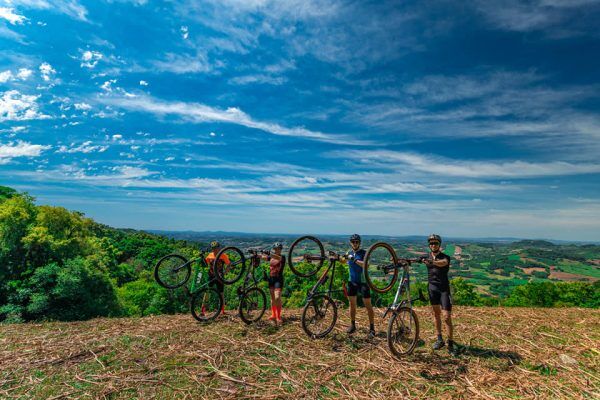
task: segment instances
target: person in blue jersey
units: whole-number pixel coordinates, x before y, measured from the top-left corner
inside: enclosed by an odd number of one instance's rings
[[[348,335],[356,332],[356,321],[357,295],[360,293],[368,313],[369,321],[369,338],[375,337],[374,313],[371,301],[371,296],[369,287],[363,280],[363,269],[366,252],[361,246],[361,237],[357,234],[353,234],[350,238],[351,249],[346,254],[344,258],[347,260],[347,264],[349,268],[349,279],[347,291],[350,307],[350,314],[351,324],[347,331]]]

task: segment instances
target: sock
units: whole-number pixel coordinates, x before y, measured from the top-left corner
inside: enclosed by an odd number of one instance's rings
[[[282,308],[281,306],[277,306],[276,309],[276,316],[277,320],[281,320],[281,312]]]
[[[370,325],[370,329],[371,331],[375,331],[374,324],[375,323],[371,323]]]
[[[276,317],[276,306],[271,305],[273,306],[271,306],[271,310],[272,314],[270,318],[269,316],[269,320],[274,320]]]
[[[438,340],[441,341],[443,341],[443,337],[440,333],[438,336]]]
[[[351,326],[355,327],[355,320],[352,320],[351,322]]]

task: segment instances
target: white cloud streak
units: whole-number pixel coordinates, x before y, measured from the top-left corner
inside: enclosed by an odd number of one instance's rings
[[[401,169],[408,167],[416,171],[435,174],[439,176],[450,176],[455,177],[500,179],[505,178],[523,178],[588,174],[595,174],[600,173],[600,163],[572,163],[560,161],[537,163],[518,160],[510,161],[478,161],[454,160],[437,156],[382,150],[363,152],[352,150],[350,151],[329,153],[330,157],[341,158],[351,157],[361,163],[372,166],[384,166]]]
[[[0,18],[7,20],[9,23],[13,25],[21,24],[27,19],[23,16],[15,13],[14,9],[13,8],[5,7],[0,7]]]
[[[185,120],[200,123],[214,122],[234,124],[261,130],[276,135],[294,137],[298,137],[325,142],[361,145],[367,144],[367,142],[356,140],[345,135],[336,135],[313,131],[299,127],[290,128],[274,123],[259,121],[255,120],[238,108],[231,107],[224,110],[198,103],[172,102],[162,100],[147,96],[139,96],[135,98],[112,97],[99,99],[99,101],[133,111],[148,112],[157,115],[176,115]]]

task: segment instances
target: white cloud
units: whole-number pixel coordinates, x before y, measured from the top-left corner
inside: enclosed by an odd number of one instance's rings
[[[39,70],[41,74],[42,79],[47,82],[51,80],[52,76],[56,73],[56,71],[49,63],[45,62],[44,62],[39,66]]]
[[[91,105],[88,104],[84,102],[80,103],[75,103],[74,106],[76,110],[79,110],[88,111],[92,108]]]
[[[140,80],[139,84],[141,85],[139,86],[148,86],[148,82],[144,80]]]
[[[187,26],[181,26],[180,28],[180,32],[184,40],[188,39],[189,35],[189,30]]]
[[[197,73],[206,73],[211,71],[212,67],[207,58],[203,53],[199,52],[195,55],[187,55],[168,53],[165,55],[165,59],[153,61],[151,69],[160,71],[161,72],[170,72],[178,74]]]
[[[355,161],[373,166],[388,167],[394,169],[403,169],[410,168],[415,171],[443,176],[475,178],[522,178],[587,174],[600,173],[600,163],[571,163],[562,161],[544,162],[536,163],[518,160],[512,161],[483,161],[455,160],[437,156],[382,150],[363,152],[351,150],[350,151],[329,153],[329,155],[338,158],[352,157]]]
[[[112,136],[112,140],[120,140],[124,137],[120,134],[113,134]]]
[[[11,0],[8,2],[12,5],[19,6],[26,8],[48,10],[65,14],[75,19],[83,21],[87,21],[87,11],[85,7],[80,4],[77,0]]]
[[[0,83],[5,83],[13,79],[13,76],[11,71],[9,70],[1,72],[0,73]]]
[[[99,61],[103,58],[103,54],[97,51],[93,51],[87,50],[82,53],[80,66],[83,67],[91,69],[95,68]]]
[[[33,73],[34,72],[30,69],[25,68],[21,68],[16,75],[18,79],[23,80],[25,80],[29,78]]]
[[[256,84],[265,84],[280,85],[284,84],[287,80],[287,78],[279,76],[274,76],[263,74],[255,74],[253,75],[248,75],[236,77],[229,80],[230,83],[239,85]]]
[[[13,74],[12,71],[8,70],[1,72],[0,73],[0,83],[5,83],[11,81],[22,80],[26,80],[32,75],[33,71],[29,69],[25,68],[22,68],[18,70],[16,74]]]
[[[4,7],[0,7],[0,18],[7,20],[7,21],[13,25],[20,24],[22,24],[24,20],[27,20],[24,16],[16,14],[13,8]]]
[[[93,145],[91,141],[87,141],[75,146],[75,143],[73,143],[69,146],[61,145],[57,151],[59,153],[88,153],[97,152],[101,153],[107,150],[110,146],[102,145]]]
[[[112,92],[112,84],[116,83],[117,81],[116,79],[112,79],[107,81],[106,81],[100,86],[102,90],[106,91],[107,92]]]
[[[5,163],[9,161],[13,158],[22,157],[36,157],[40,156],[43,151],[52,147],[50,146],[40,145],[22,141],[18,141],[15,143],[0,144],[0,163]]]
[[[37,119],[46,119],[51,117],[39,112],[37,100],[40,96],[38,95],[25,95],[16,90],[11,90],[3,93],[0,98],[0,121],[15,121]]]
[[[116,106],[135,111],[149,112],[158,115],[177,115],[183,119],[198,123],[215,122],[235,124],[264,131],[275,135],[299,137],[325,142],[337,143],[341,142],[348,145],[365,145],[369,142],[356,140],[346,135],[340,135],[328,134],[299,127],[289,128],[275,123],[265,122],[255,120],[238,108],[231,107],[224,110],[197,103],[173,102],[164,101],[148,96],[140,96],[134,99],[128,99],[121,97],[112,97],[100,100]]]

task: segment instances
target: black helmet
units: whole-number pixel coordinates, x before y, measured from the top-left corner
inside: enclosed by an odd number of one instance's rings
[[[272,247],[274,249],[282,249],[283,247],[282,243],[278,242],[275,242]]]
[[[354,241],[358,241],[361,242],[361,238],[360,235],[356,234],[352,234],[354,235],[351,235],[349,240],[350,242]]]
[[[428,238],[428,243],[435,242],[439,242],[441,245],[442,241],[442,240],[440,236],[436,234],[431,234]]]
[[[220,248],[220,244],[219,242],[215,240],[216,241],[212,241],[210,244],[211,249]]]

